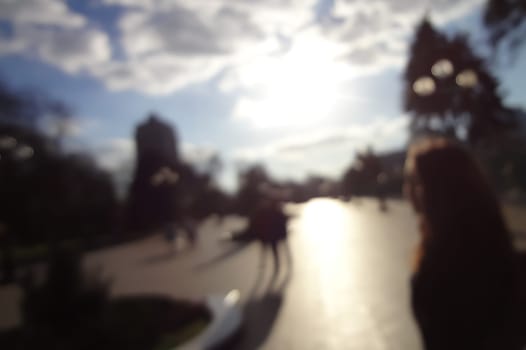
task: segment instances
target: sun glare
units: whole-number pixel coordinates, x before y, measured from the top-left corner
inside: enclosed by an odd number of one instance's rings
[[[301,124],[311,124],[328,116],[333,108],[338,97],[338,86],[344,77],[346,68],[340,63],[335,62],[334,49],[329,42],[310,38],[311,39],[298,42],[286,53],[280,56],[269,56],[251,64],[245,72],[251,87],[255,87],[255,93],[243,99],[237,107],[236,115],[250,119],[257,125],[262,127],[283,126]]]
[[[303,209],[302,216],[302,231],[307,232],[309,235],[320,236],[320,232],[331,232],[334,234],[338,234],[342,231],[349,229],[348,224],[348,215],[346,207],[340,202],[335,200],[324,198],[318,198],[308,202]],[[318,238],[325,240],[324,236]]]

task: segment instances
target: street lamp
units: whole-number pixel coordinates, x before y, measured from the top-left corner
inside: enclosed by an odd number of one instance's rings
[[[454,71],[454,69],[453,65],[450,60],[446,59],[440,59],[432,66],[431,71],[432,75],[440,79],[446,78],[452,75]]]
[[[460,87],[468,88],[471,88],[478,84],[478,77],[476,73],[476,72],[471,69],[466,69],[457,74],[455,81]]]
[[[17,140],[13,137],[6,135],[2,135],[4,136],[0,136],[0,150],[11,150],[15,148],[17,144]]]
[[[18,142],[16,138],[8,135],[2,135],[0,138],[0,161],[10,159],[18,161],[24,161],[28,160],[33,157],[34,153],[34,149],[30,146],[26,144]]]
[[[174,185],[178,182],[179,178],[179,177],[178,173],[166,166],[164,166],[159,169],[150,179],[150,181],[151,185],[155,187],[159,186],[163,184],[170,185]]]
[[[434,63],[431,68],[431,76],[425,75],[418,78],[414,81],[412,87],[414,92],[421,97],[426,97],[435,93],[437,89],[437,85],[434,78],[442,80],[452,76],[454,72],[454,66],[450,60],[443,58]],[[478,74],[472,69],[467,68],[460,71],[455,77],[455,82],[458,87],[471,89],[475,87],[478,83]],[[450,91],[455,87],[447,89]]]
[[[34,154],[34,152],[33,148],[27,145],[23,144],[13,150],[14,155],[16,159],[21,160],[27,160],[31,158]]]

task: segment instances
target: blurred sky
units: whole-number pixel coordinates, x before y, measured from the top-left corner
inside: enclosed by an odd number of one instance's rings
[[[480,22],[484,0],[210,0],[0,0],[0,77],[16,88],[37,88],[71,105],[76,112],[68,143],[72,149],[89,149],[104,168],[117,171],[133,157],[133,129],[151,111],[155,111],[177,126],[185,158],[200,163],[218,151],[226,165],[220,183],[232,188],[236,166],[245,162],[262,161],[277,177],[300,179],[310,173],[338,177],[354,156],[355,151],[370,145],[377,151],[403,148],[408,120],[401,109],[402,73],[414,28],[426,12],[437,27],[449,33],[468,31],[473,45],[481,54],[490,55],[490,50],[484,45],[486,34]],[[526,60],[524,47],[512,65],[505,53],[491,67],[502,81],[508,104],[524,107]]]

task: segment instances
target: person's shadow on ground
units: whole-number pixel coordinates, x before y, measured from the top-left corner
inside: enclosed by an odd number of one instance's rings
[[[273,268],[273,273],[269,280],[265,281],[265,272],[269,266],[265,262],[265,252],[261,253],[261,261],[256,278],[248,299],[244,306],[243,317],[243,326],[241,331],[236,339],[222,349],[258,349],[263,345],[271,333],[283,304],[284,298],[284,291],[288,284],[292,276],[292,261],[288,251],[287,264],[284,272],[278,268]],[[263,287],[261,295],[258,295],[258,290]]]
[[[220,254],[213,257],[196,265],[195,265],[194,269],[197,271],[203,270],[209,268],[226,260],[242,252],[246,248],[250,245],[250,242],[243,242],[241,243],[230,244],[229,248],[221,252]]]
[[[255,281],[249,294],[249,298],[252,299],[257,295],[259,289],[267,283],[263,290],[263,293],[269,294],[273,292],[282,293],[292,278],[293,264],[293,257],[288,242],[284,242],[276,253],[279,255],[285,255],[285,259],[281,258],[276,259],[275,255],[273,260],[269,260],[270,250],[263,246],[260,252],[258,271],[256,275]],[[264,281],[266,280],[265,274],[271,270],[272,274],[268,282]]]
[[[279,314],[283,301],[283,297],[281,293],[277,292],[274,292],[263,295],[262,297],[250,300],[245,304],[244,311],[244,319],[246,327],[240,342],[236,348],[239,349],[257,349],[261,347],[270,334]]]
[[[270,279],[265,278],[265,273],[268,269],[270,264],[265,263],[265,258],[266,252],[262,251],[260,257],[261,260],[259,265],[254,284],[248,295],[248,299],[243,308],[243,325],[237,335],[216,349],[227,350],[236,349],[243,350],[248,349],[252,350],[261,348],[271,333],[280,312],[284,299],[283,293],[289,282],[292,276],[292,259],[289,252],[287,252],[287,262],[285,270],[277,268],[274,268]]]
[[[278,317],[283,301],[283,297],[281,293],[277,292],[272,292],[257,298],[253,298],[246,302],[244,306],[243,317],[243,323],[242,327],[236,336],[214,350],[252,350],[261,348],[270,334]]]

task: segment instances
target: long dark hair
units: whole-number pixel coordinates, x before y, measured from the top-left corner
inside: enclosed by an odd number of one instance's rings
[[[422,258],[431,253],[436,258],[446,260],[453,265],[459,259],[480,260],[487,259],[491,256],[497,258],[511,256],[512,252],[511,240],[496,197],[478,164],[468,151],[456,143],[441,138],[423,140],[409,148],[406,170],[409,177],[408,187],[413,204],[421,220],[422,240]]]

